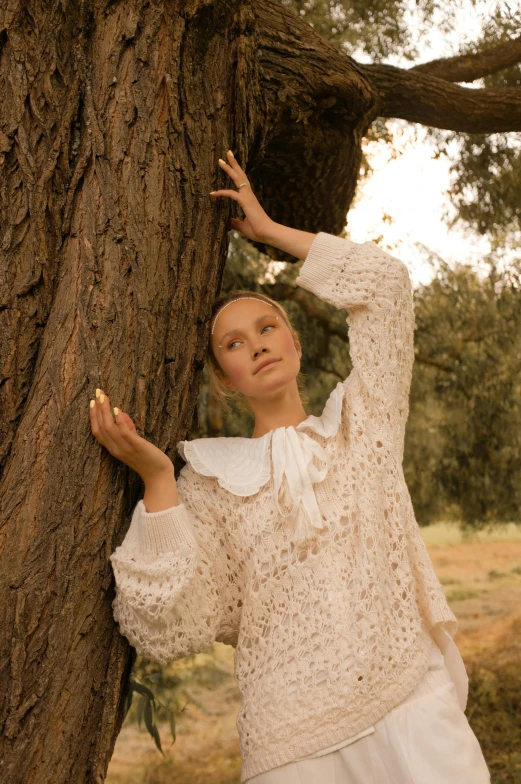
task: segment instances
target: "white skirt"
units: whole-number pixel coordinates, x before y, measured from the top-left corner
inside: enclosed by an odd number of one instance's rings
[[[452,664],[459,654],[451,648],[451,672],[446,666],[448,650],[445,659],[437,645],[433,641],[429,669],[411,694],[374,725],[374,731],[348,745],[320,756],[311,756],[297,760],[250,778],[245,784],[447,784],[452,781],[461,784],[490,784],[490,775],[478,741],[465,715],[466,694],[461,693],[461,670],[458,690],[450,674],[454,672]]]

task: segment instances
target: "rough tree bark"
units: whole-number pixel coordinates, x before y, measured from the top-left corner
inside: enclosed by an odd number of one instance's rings
[[[136,1],[121,3],[40,2],[12,4],[2,32],[3,133],[2,208],[4,263],[2,273],[2,447],[4,462],[1,491],[2,610],[1,779],[12,784],[102,782],[123,716],[122,696],[133,658],[112,619],[113,582],[108,557],[120,540],[141,489],[137,479],[93,440],[88,421],[88,402],[98,385],[109,392],[114,403],[131,412],[141,433],[172,455],[177,440],[190,429],[205,352],[205,321],[222,272],[226,249],[225,210],[214,211],[208,193],[215,185],[216,158],[229,146],[242,153],[253,145],[254,51],[249,8],[233,3],[153,3]]]
[[[111,401],[133,415],[140,432],[175,459],[175,444],[190,431],[201,381],[211,304],[220,285],[226,254],[230,202],[210,203],[209,192],[227,182],[216,161],[230,147],[245,166],[262,202],[273,219],[312,231],[340,232],[356,186],[363,136],[376,116],[392,114],[467,130],[517,130],[521,124],[521,97],[515,92],[465,90],[428,73],[359,65],[271,0],[250,3],[231,0],[11,0],[0,8],[0,537],[1,612],[0,778],[13,784],[88,784],[103,781],[123,715],[123,699],[134,656],[112,618],[113,582],[109,556],[122,539],[142,488],[136,477],[98,445],[90,434],[88,403],[98,385],[110,393]]]

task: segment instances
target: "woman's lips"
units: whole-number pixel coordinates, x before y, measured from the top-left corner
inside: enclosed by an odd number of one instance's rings
[[[277,359],[270,362],[270,363],[263,366],[260,370],[256,371],[256,374],[268,369],[281,360],[278,360]]]

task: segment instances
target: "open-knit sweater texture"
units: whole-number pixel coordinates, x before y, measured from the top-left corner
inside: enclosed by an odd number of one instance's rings
[[[360,244],[322,232],[315,237],[295,283],[339,309],[346,309],[352,371],[333,390],[320,417],[310,416],[296,427],[278,428],[259,438],[213,438],[179,442],[178,449],[186,461],[177,480],[179,505],[148,514],[141,499],[136,505],[128,532],[111,557],[116,583],[114,614],[122,632],[139,653],[162,664],[208,648],[215,640],[235,646],[235,677],[243,697],[237,720],[242,762],[241,781],[362,733],[410,694],[427,670],[432,631],[440,627],[452,637],[459,625],[446,600],[417,524],[402,467],[405,429],[413,361],[414,307],[407,266],[371,242]]]

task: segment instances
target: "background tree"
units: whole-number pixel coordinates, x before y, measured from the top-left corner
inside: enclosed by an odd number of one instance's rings
[[[315,30],[305,17],[309,3],[292,10],[269,0],[251,3],[228,0],[94,0],[70,1],[14,0],[0,9],[0,324],[1,640],[2,684],[0,710],[2,775],[7,782],[100,782],[103,778],[124,713],[124,697],[133,655],[112,618],[113,581],[108,557],[123,537],[142,487],[135,477],[94,442],[89,431],[88,402],[98,385],[108,391],[114,404],[131,413],[141,433],[175,459],[175,444],[189,432],[201,383],[211,302],[222,284],[230,204],[211,205],[207,194],[225,181],[217,171],[217,157],[231,147],[247,170],[261,202],[274,220],[312,231],[341,232],[362,164],[362,141],[375,124],[394,117],[460,133],[506,133],[521,128],[521,92],[516,85],[470,89],[459,86],[462,66],[479,78],[514,65],[521,59],[519,38],[449,60],[403,69],[384,64],[373,38],[382,42],[406,41],[404,4],[353,4],[343,32],[358,18],[368,31],[381,24],[366,49],[378,54],[372,64],[362,64]],[[275,249],[258,247],[270,257],[282,258]],[[393,19],[402,32],[385,32]]]
[[[411,415],[407,426],[405,472],[420,525],[441,518],[459,520],[468,528],[480,528],[497,523],[515,521],[521,523],[521,263],[517,260],[501,273],[493,255],[488,260],[487,274],[480,275],[470,267],[462,264],[452,267],[439,260],[437,275],[428,285],[420,286],[415,293],[416,333],[415,340],[416,360],[411,391]]]
[[[452,223],[460,222],[491,239],[493,248],[500,252],[505,248],[519,247],[521,236],[519,201],[521,177],[521,148],[519,134],[459,134],[430,129],[430,133],[437,142],[439,151],[447,153],[449,146],[456,145],[457,153],[451,152],[453,180],[450,195],[455,211]],[[492,39],[501,45],[505,60],[488,73],[486,68],[478,72],[470,68],[464,73],[459,73],[459,81],[476,82],[488,88],[521,88],[521,67],[515,52],[521,24],[521,8],[519,4],[499,3],[485,24],[481,40],[467,47],[470,57],[481,51],[486,52]]]

